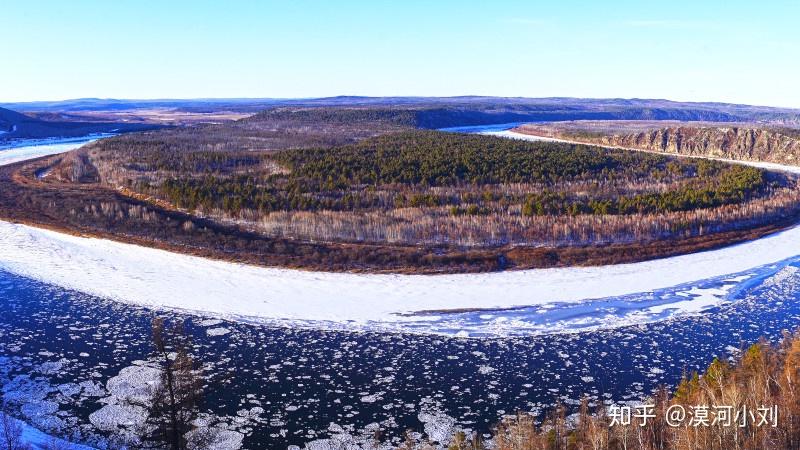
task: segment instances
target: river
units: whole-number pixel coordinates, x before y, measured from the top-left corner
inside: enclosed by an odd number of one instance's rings
[[[479,290],[484,311],[402,315],[419,307],[381,310],[381,314],[365,317],[345,310],[370,299],[369,305],[383,301],[392,289],[362,292],[362,298],[349,296],[345,286],[306,306],[311,318],[327,318],[324,304],[341,300],[337,320],[300,320],[303,309],[282,309],[284,315],[298,311],[284,320],[279,316],[225,309],[211,301],[193,304],[186,292],[171,288],[155,300],[135,295],[157,294],[146,288],[153,280],[188,283],[196,280],[164,272],[166,266],[131,268],[155,255],[147,252],[140,257],[123,244],[81,239],[0,223],[0,379],[18,417],[47,432],[102,448],[107,444],[108,427],[127,417],[119,386],[146,382],[150,325],[154,313],[186,318],[210,386],[205,412],[218,418],[226,430],[229,448],[279,448],[332,438],[343,443],[369,440],[378,428],[397,442],[405,428],[445,437],[455,427],[485,432],[503,415],[517,411],[541,411],[557,401],[574,405],[585,394],[596,403],[636,399],[663,384],[674,385],[686,370],[703,369],[716,356],[735,355],[744,346],[763,336],[774,340],[800,324],[800,249],[790,231],[763,241],[694,256],[697,260],[673,260],[667,265],[619,265],[615,272],[532,272],[515,276],[514,282],[499,277],[493,292]],[[400,277],[400,291],[417,297],[408,301],[441,306],[436,285],[451,288],[467,278]],[[199,267],[199,276],[220,282],[234,298],[240,272],[259,271],[249,275],[269,286],[271,276],[284,277],[293,271],[265,272],[243,266],[221,266],[225,274],[214,278],[208,268]],[[295,284],[274,299],[293,304],[310,297],[301,290],[315,279],[329,291],[334,282],[326,274],[303,274],[306,284]],[[578,282],[597,279],[598,294],[559,298],[551,292],[578,275]],[[554,276],[565,281],[538,292],[531,286],[530,305],[520,304],[526,297],[508,291]],[[201,260],[159,254],[164,264],[180,262],[174,270],[191,271]],[[697,276],[671,278],[683,261],[717,265],[712,271],[707,267],[689,267]],[[399,278],[359,278],[359,287],[390,283]],[[26,148],[0,151],[36,155],[51,150]],[[626,289],[601,291],[617,277]],[[426,280],[423,288],[402,291],[416,280]],[[458,305],[459,295],[452,295],[445,305]],[[502,298],[517,295],[512,304]],[[314,317],[313,306],[324,310]]]

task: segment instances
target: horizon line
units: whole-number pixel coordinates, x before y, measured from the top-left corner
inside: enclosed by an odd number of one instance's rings
[[[667,98],[627,97],[587,97],[565,96],[546,96],[538,97],[522,96],[476,95],[472,94],[439,96],[423,95],[364,95],[342,94],[341,95],[298,97],[140,97],[79,97],[59,99],[7,101],[0,101],[0,105],[27,105],[53,103],[52,104],[84,101],[113,102],[195,102],[208,101],[212,102],[233,101],[247,102],[268,101],[305,101],[343,99],[349,98],[358,99],[463,99],[474,98],[520,100],[595,100],[642,101],[659,101],[680,104],[697,104],[742,106],[792,110],[800,110],[800,107],[781,106],[712,100],[675,100]]]

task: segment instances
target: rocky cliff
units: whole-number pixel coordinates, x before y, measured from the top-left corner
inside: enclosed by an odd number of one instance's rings
[[[552,126],[524,126],[517,130],[524,133],[602,145],[630,148],[694,156],[705,156],[748,161],[761,161],[795,165],[800,165],[800,133],[796,130],[730,126],[674,126],[632,131],[628,130],[621,132],[601,132]]]

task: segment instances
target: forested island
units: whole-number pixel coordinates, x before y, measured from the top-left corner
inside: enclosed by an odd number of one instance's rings
[[[441,273],[630,262],[707,249],[764,235],[794,223],[800,213],[800,196],[793,176],[741,165],[694,158],[689,159],[581,144],[518,141],[491,136],[423,130],[432,110],[395,107],[329,107],[273,108],[238,121],[127,134],[102,140],[68,154],[1,169],[0,217],[201,255],[265,265],[330,270]]]

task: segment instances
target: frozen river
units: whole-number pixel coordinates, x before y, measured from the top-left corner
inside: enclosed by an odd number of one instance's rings
[[[800,325],[800,233],[796,228],[752,242],[714,251],[649,262],[598,268],[540,270],[478,275],[410,276],[327,274],[240,266],[95,239],[81,238],[0,222],[0,376],[21,418],[48,432],[64,433],[100,446],[115,394],[110,378],[129,375],[148,358],[149,321],[154,311],[177,310],[186,317],[213,382],[225,388],[213,390],[210,413],[221,417],[231,431],[240,434],[245,448],[273,447],[324,438],[357,439],[355,430],[379,428],[397,438],[405,428],[443,432],[453,426],[484,431],[503,414],[545,408],[557,400],[572,403],[586,393],[596,401],[633,399],[663,383],[674,384],[685,370],[705,367],[715,355],[725,356],[763,335],[772,338]],[[0,150],[0,161],[66,150],[72,143],[50,149],[26,147]],[[478,308],[474,311],[425,313],[419,311]]]

